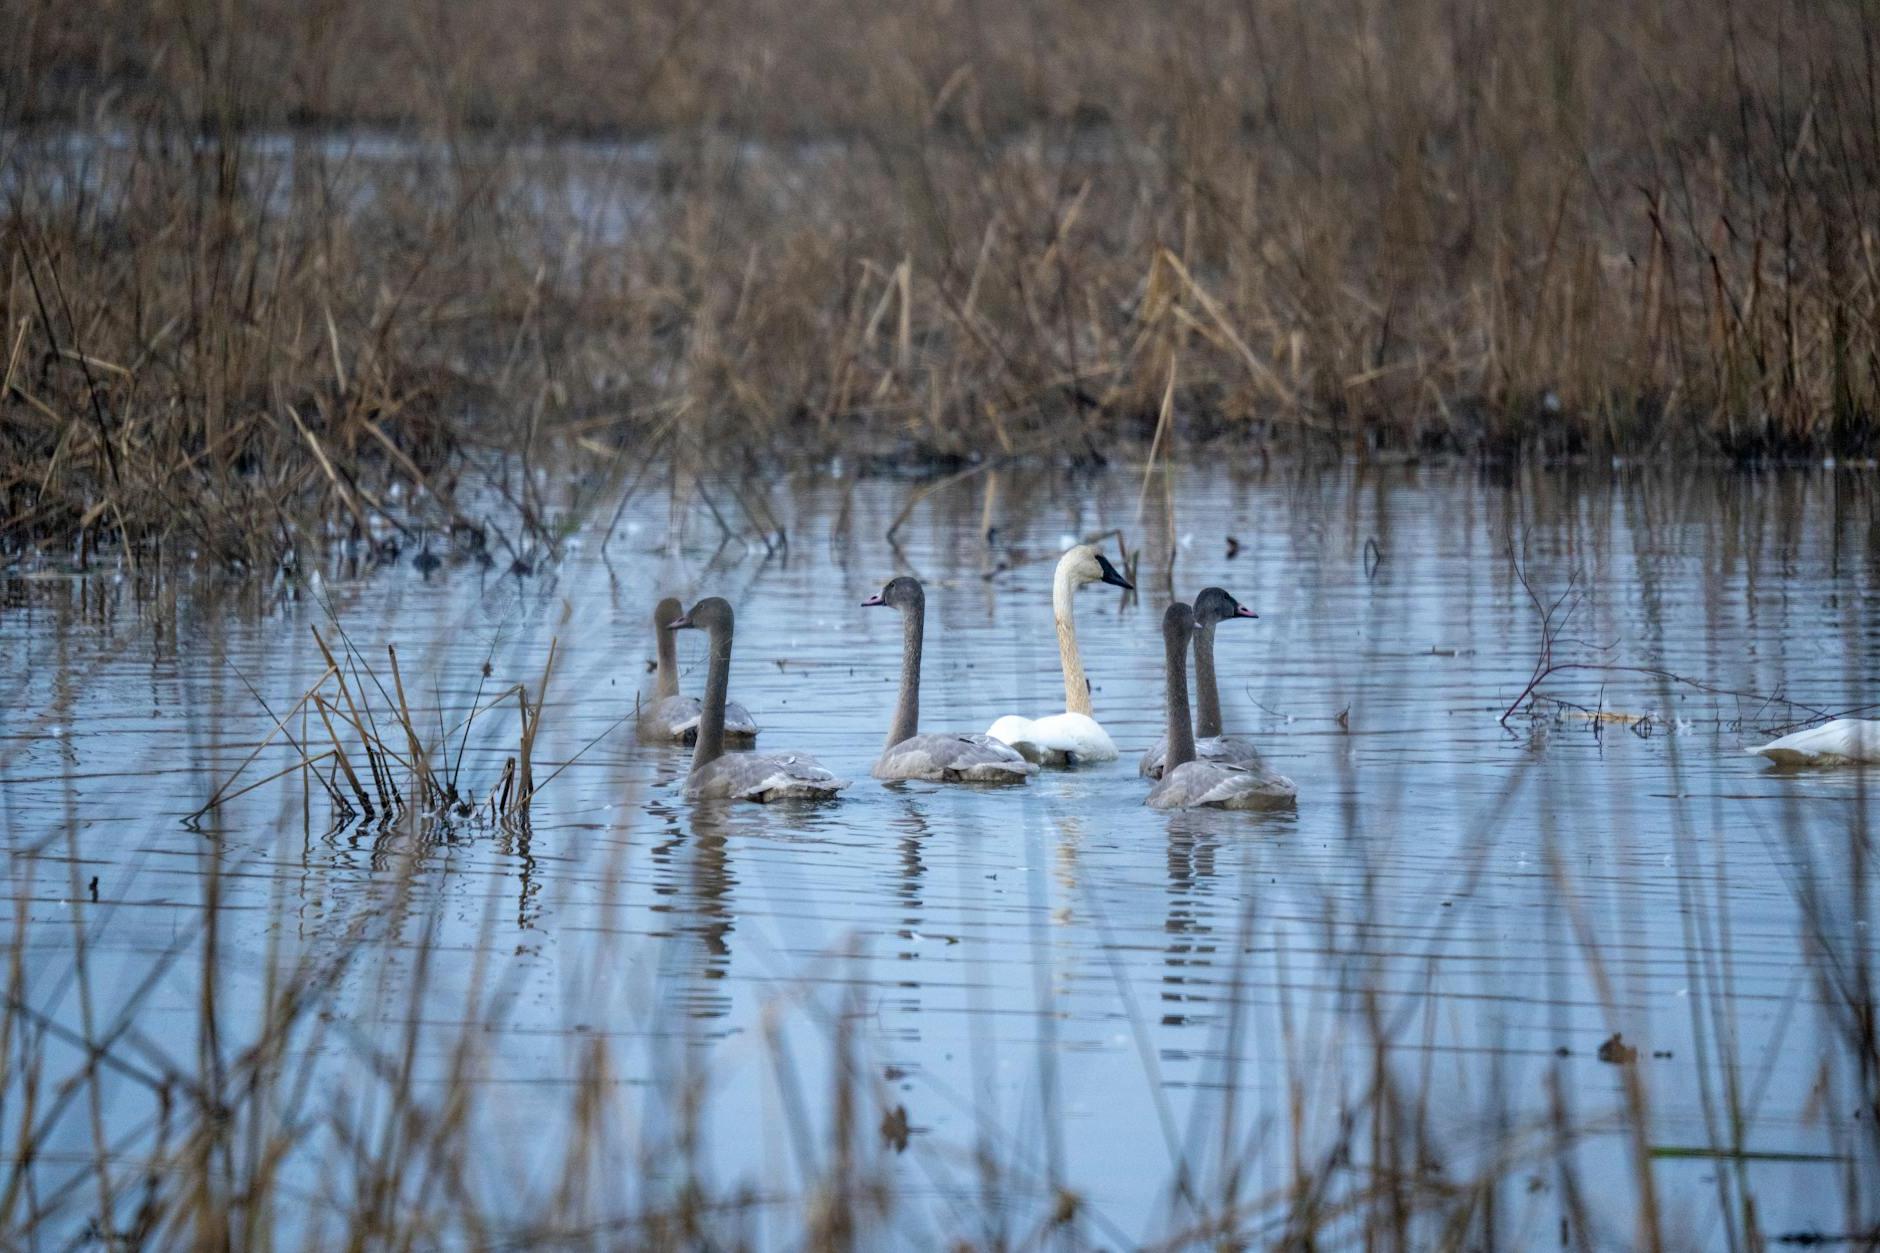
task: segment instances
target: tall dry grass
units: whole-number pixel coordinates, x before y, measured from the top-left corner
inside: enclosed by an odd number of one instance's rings
[[[746,0],[622,6],[485,0],[465,5],[174,1],[85,11],[40,0],[5,0],[1,84],[4,543],[130,538],[258,560],[402,513],[392,489],[419,489],[448,518],[456,480],[491,456],[579,440],[607,467],[684,446],[719,457],[805,450],[896,457],[1103,456],[1148,442],[1157,427],[1371,452],[1706,454],[1744,458],[1869,452],[1880,379],[1880,87],[1873,4],[1381,2],[862,6]]]

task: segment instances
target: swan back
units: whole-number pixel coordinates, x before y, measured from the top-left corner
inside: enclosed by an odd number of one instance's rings
[[[1880,721],[1842,718],[1782,737],[1770,743],[1748,749],[1750,753],[1767,757],[1781,766],[1830,765],[1852,762],[1880,762]]]
[[[987,736],[1011,746],[1028,761],[1051,766],[1072,766],[1116,760],[1120,754],[1112,739],[1094,719],[1084,714],[1067,712],[1036,719],[1028,719],[1012,715],[1001,717],[987,731]]]
[[[790,799],[828,799],[850,786],[852,781],[838,777],[807,755],[798,754],[741,753],[721,756],[693,769],[684,792],[692,800],[750,800],[764,803]]]
[[[642,739],[664,739],[689,745],[694,744],[703,706],[698,698],[681,694],[650,702],[642,708],[638,718],[638,727]],[[727,701],[723,735],[727,742],[739,745],[753,743],[759,732],[751,714],[741,704]]]
[[[945,782],[1022,783],[1038,769],[1017,750],[987,735],[959,734],[917,734],[885,750],[873,769],[874,777],[884,780],[922,780]]]
[[[1288,808],[1296,803],[1296,787],[1289,779],[1262,766],[1218,761],[1192,760],[1170,768],[1150,792],[1144,803],[1155,809],[1216,808],[1239,810]]]
[[[1256,746],[1244,737],[1223,735],[1198,738],[1195,743],[1197,760],[1227,762],[1245,765],[1261,765],[1262,759]],[[1165,731],[1139,759],[1139,776],[1159,780],[1165,772],[1168,739]]]

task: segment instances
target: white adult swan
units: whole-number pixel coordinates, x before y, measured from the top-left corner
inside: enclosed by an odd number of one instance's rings
[[[1053,583],[1053,609],[1066,692],[1066,712],[1035,719],[1007,715],[994,722],[986,734],[1017,749],[1028,760],[1051,765],[1064,765],[1115,760],[1119,755],[1112,739],[1093,718],[1090,691],[1077,645],[1073,616],[1073,596],[1079,586],[1099,582],[1129,590],[1134,588],[1093,545],[1077,545],[1066,552],[1057,565]]]
[[[1193,645],[1196,692],[1195,730],[1197,760],[1260,763],[1260,756],[1254,743],[1242,737],[1224,735],[1213,651],[1214,628],[1219,622],[1239,618],[1255,619],[1258,615],[1238,602],[1231,594],[1218,586],[1203,589],[1194,602],[1194,629]],[[1144,778],[1161,779],[1164,769],[1168,740],[1166,732],[1140,757],[1139,774]]]
[[[881,592],[862,602],[864,606],[885,606],[899,609],[903,620],[904,638],[899,699],[884,750],[871,772],[882,781],[915,779],[942,782],[1022,783],[1038,769],[1015,749],[989,736],[969,733],[917,734],[920,677],[924,630],[924,591],[918,579],[901,575],[890,581]]]
[[[1187,689],[1186,656],[1194,628],[1194,612],[1190,606],[1176,601],[1165,613],[1163,624],[1167,686],[1167,733],[1169,748],[1165,773],[1150,791],[1144,804],[1156,809],[1217,808],[1241,810],[1286,808],[1296,803],[1296,789],[1291,781],[1257,764],[1196,760]]]
[[[702,704],[697,698],[680,695],[675,640],[668,626],[684,614],[679,600],[669,597],[661,600],[654,609],[657,661],[653,698],[640,708],[637,719],[638,736],[642,741],[661,740],[693,744],[696,739]],[[735,703],[726,703],[724,735],[729,742],[744,744],[753,742],[759,730],[745,707]]]
[[[851,785],[849,780],[838,778],[806,754],[724,753],[724,730],[734,619],[732,608],[723,598],[711,597],[698,601],[688,613],[666,624],[668,630],[696,628],[708,631],[710,646],[708,674],[691,770],[685,788],[686,797],[693,800],[744,799],[765,802],[787,799],[827,799]]]
[[[1847,763],[1880,762],[1880,721],[1840,718],[1810,729],[1796,732],[1760,746],[1749,748],[1748,752],[1766,757],[1781,766],[1827,766]]]

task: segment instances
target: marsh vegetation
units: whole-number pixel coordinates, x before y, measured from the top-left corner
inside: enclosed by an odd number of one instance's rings
[[[1120,473],[970,479],[939,490],[803,472],[764,490],[791,543],[724,538],[693,481],[664,477],[626,502],[611,544],[573,543],[523,578],[460,554],[431,571],[326,569],[294,580],[70,576],[8,579],[0,642],[8,679],[0,815],[8,843],[3,1224],[19,1245],[501,1245],[1126,1247],[1761,1248],[1783,1238],[1871,1244],[1877,1171],[1870,798],[1862,772],[1774,772],[1739,749],[1791,723],[1870,706],[1873,494],[1860,471],[1700,474],[1273,469],[1245,476],[1188,465],[1173,492]],[[1046,580],[1065,534],[1126,533],[1140,595],[1087,589],[1078,624],[1097,706],[1125,759],[998,789],[866,780],[898,689],[901,625],[858,603],[893,569],[917,571],[929,589],[923,718],[961,728],[1062,698]],[[634,697],[649,682],[651,589],[700,585],[738,598],[734,686],[772,744],[803,748],[857,782],[838,806],[720,807],[683,801],[687,749],[633,740]],[[1163,814],[1144,808],[1133,755],[1162,731],[1159,608],[1170,587],[1227,585],[1262,615],[1217,643],[1225,720],[1300,787],[1295,812]],[[528,737],[530,804],[500,803]],[[704,647],[682,641],[683,685],[702,682]]]
[[[492,449],[529,461],[553,441],[618,471],[667,454],[739,461],[828,452],[926,465],[991,456],[1092,461],[1166,437],[1392,456],[1442,450],[1505,457],[1622,453],[1757,459],[1868,454],[1879,385],[1880,83],[1871,4],[1450,4],[931,5],[880,13],[826,0],[581,4],[169,3],[92,12],[42,0],[7,0],[0,77],[0,314],[5,331],[3,543],[120,541],[257,562],[399,510],[394,489],[423,492],[443,525],[463,474],[488,474]]]
[[[0,1243],[12,1247],[734,1247],[1679,1249],[1880,1244],[1880,1075],[1868,773],[1770,771],[1741,746],[1875,702],[1874,417],[1880,394],[1880,52],[1874,3],[1245,3],[860,6],[836,0],[62,3],[0,0],[0,984]],[[1087,540],[1129,576],[1080,594],[1090,694],[1123,760],[992,790],[868,779],[894,704],[901,627],[858,601],[902,573],[925,587],[922,725],[965,729],[1063,704],[1048,592],[1053,562]],[[732,698],[855,784],[839,807],[726,808],[685,802],[686,748],[637,741],[654,603],[722,594],[739,615]],[[1262,615],[1218,646],[1226,722],[1299,787],[1296,811],[1163,815],[1145,809],[1133,759],[1163,731],[1161,612],[1215,583]],[[701,690],[702,645],[684,643],[684,689]]]

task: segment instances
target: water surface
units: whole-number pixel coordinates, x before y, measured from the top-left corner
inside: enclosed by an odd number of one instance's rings
[[[348,1131],[383,1116],[385,1059],[408,1056],[413,1091],[472,1091],[478,1150],[462,1175],[494,1221],[525,1223],[568,1183],[563,1147],[583,1135],[570,1104],[603,1056],[612,1115],[584,1209],[598,1228],[655,1204],[694,1170],[755,1199],[745,1229],[757,1243],[790,1243],[831,1154],[840,1072],[860,1091],[854,1141],[892,1187],[880,1227],[905,1240],[1031,1238],[1069,1190],[1083,1238],[1113,1247],[1186,1230],[1190,1191],[1218,1198],[1234,1173],[1245,1231],[1277,1236],[1303,1173],[1333,1178],[1331,1195],[1365,1195],[1383,1136],[1422,1160],[1420,1187],[1498,1176],[1491,1230],[1511,1248],[1558,1240],[1572,1175],[1596,1247],[1631,1248],[1644,1163],[1667,1238],[1682,1248],[1745,1243],[1744,1195],[1765,1235],[1851,1230],[1850,1180],[1874,1177],[1832,972],[1870,962],[1868,888],[1846,874],[1872,812],[1861,773],[1775,774],[1740,750],[1775,726],[1866,703],[1876,657],[1872,474],[1481,473],[1465,469],[1190,466],[1165,476],[971,475],[920,500],[890,543],[885,532],[918,487],[827,472],[756,484],[643,485],[603,548],[607,511],[525,579],[468,561],[255,584],[199,574],[7,578],[0,586],[8,932],[25,948],[25,1004],[80,1035],[132,1023],[124,1049],[198,1073],[207,967],[224,1021],[254,1029],[283,968],[330,965],[318,1028],[296,1036],[312,1076],[289,1169],[298,1235],[331,1240],[348,1208]],[[555,641],[536,777],[554,772],[526,825],[337,822],[322,789],[297,771],[186,824],[254,748],[325,668],[309,628],[349,640],[381,680],[394,642],[419,723],[451,723],[509,683],[536,687]],[[1049,600],[1051,562],[1067,542],[1117,528],[1140,557],[1138,598],[1091,587],[1076,602],[1096,711],[1125,758],[998,791],[869,780],[896,695],[899,620],[857,603],[895,573],[919,574],[929,598],[922,728],[981,730],[997,716],[1063,708]],[[686,750],[635,744],[630,715],[651,661],[650,607],[666,594],[726,596],[740,615],[731,692],[759,717],[764,749],[806,749],[857,784],[834,806],[695,808],[680,797]],[[1299,785],[1295,813],[1163,815],[1143,809],[1134,756],[1161,732],[1161,608],[1220,582],[1261,615],[1219,628],[1226,720]],[[75,1108],[34,1168],[51,1230],[76,1237],[99,1207],[89,1187],[59,1192],[95,1155],[95,1128]],[[466,787],[486,795],[517,748],[513,704],[449,741]],[[114,1153],[145,1150],[157,1118],[147,1086],[112,1073],[98,1087]],[[1534,674],[1545,609],[1562,596],[1553,660],[1608,667],[1556,674],[1541,709],[1498,720]],[[1638,1052],[1636,1093],[1599,1051],[1615,1031]],[[769,510],[783,535],[729,537],[718,522]],[[688,691],[703,684],[703,638],[681,639]],[[242,777],[255,781],[296,759],[276,743]],[[54,1073],[74,1071],[78,1051],[49,1039]],[[1623,1131],[1630,1101],[1643,1100],[1643,1138]],[[898,1105],[909,1134],[876,1128]],[[1375,1126],[1380,1079],[1395,1114]]]

